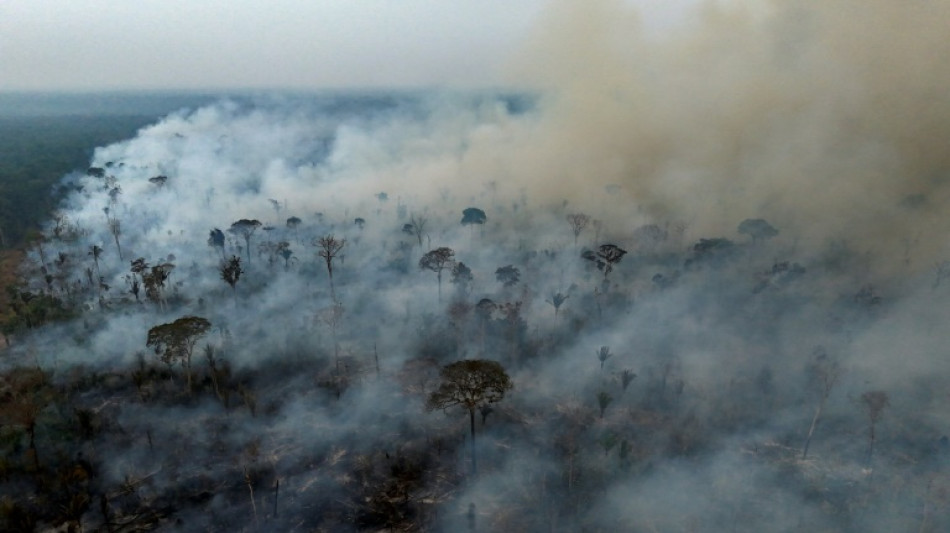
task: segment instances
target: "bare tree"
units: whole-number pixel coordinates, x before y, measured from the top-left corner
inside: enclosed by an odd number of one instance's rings
[[[829,357],[823,348],[819,346],[813,352],[815,359],[808,369],[813,385],[817,390],[819,400],[803,446],[802,459],[806,459],[812,438],[828,398],[840,374],[838,363]]]
[[[345,239],[336,239],[332,233],[314,240],[313,244],[319,248],[318,255],[323,258],[326,264],[328,272],[331,291],[331,298],[336,301],[333,279],[333,260],[343,248],[345,244]]]
[[[444,409],[459,405],[469,411],[470,418],[472,472],[477,473],[477,462],[475,448],[475,412],[481,405],[497,403],[502,400],[506,392],[513,388],[513,384],[501,364],[494,361],[476,359],[478,360],[463,360],[444,366],[440,372],[442,381],[438,389],[429,395],[426,405],[427,410]]]
[[[441,278],[442,272],[447,266],[453,262],[454,252],[451,248],[441,247],[428,252],[420,259],[419,264],[420,269],[426,270],[427,269],[437,273],[439,301],[441,301]]]
[[[590,218],[587,214],[580,213],[566,215],[566,218],[570,225],[574,236],[574,244],[577,245],[577,241],[580,234],[587,226],[590,222]]]
[[[425,230],[428,220],[426,217],[413,214],[410,218],[410,221],[403,226],[403,232],[415,237],[417,239],[420,249],[423,245],[422,240],[424,235],[426,235],[426,230]]]
[[[113,218],[108,218],[108,224],[110,232],[113,235],[120,261],[123,259],[121,247],[119,237],[121,234],[121,225],[120,221],[116,218],[112,217]]]
[[[889,404],[889,398],[887,393],[883,391],[868,391],[861,395],[861,400],[869,419],[869,443],[866,464],[870,466],[873,455],[874,446],[876,438],[875,430],[884,410]]]

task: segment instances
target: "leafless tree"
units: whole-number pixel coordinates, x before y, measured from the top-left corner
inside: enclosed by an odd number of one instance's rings
[[[331,291],[331,298],[336,301],[333,279],[333,260],[343,248],[345,244],[345,239],[336,239],[332,233],[314,240],[313,244],[319,248],[318,255],[323,258],[326,264],[328,272]]]
[[[566,217],[571,227],[574,237],[574,244],[577,245],[577,241],[580,234],[588,225],[590,222],[590,218],[588,215],[581,213],[577,213],[573,214],[570,214]]]
[[[802,453],[802,459],[806,459],[811,441],[827,400],[840,374],[840,370],[837,362],[830,358],[822,347],[817,347],[813,352],[815,359],[808,370],[811,375],[813,385],[817,390],[819,399],[817,407],[807,434]]]

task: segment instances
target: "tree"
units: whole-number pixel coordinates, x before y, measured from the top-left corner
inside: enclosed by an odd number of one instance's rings
[[[290,216],[286,221],[286,227],[294,231],[295,237],[295,241],[299,244],[298,228],[301,222],[302,222],[300,218],[295,216]]]
[[[625,369],[620,372],[620,381],[622,389],[622,392],[625,392],[630,384],[638,375],[629,369]]]
[[[569,295],[566,295],[560,292],[555,292],[557,293],[552,294],[551,299],[546,301],[555,308],[555,321],[557,320],[559,309],[564,302],[569,298]]]
[[[232,293],[236,292],[236,284],[241,276],[244,272],[241,266],[241,260],[239,256],[232,255],[230,259],[226,261],[223,261],[219,267],[219,271],[222,279],[232,288]]]
[[[504,287],[510,287],[516,285],[520,280],[520,270],[512,265],[506,265],[508,266],[499,267],[495,272],[497,281],[501,282]]]
[[[180,361],[186,372],[187,390],[190,395],[192,387],[191,360],[195,344],[211,327],[210,322],[205,318],[194,316],[184,316],[171,323],[161,324],[148,330],[146,346],[154,348],[156,354],[161,356],[163,362],[170,364],[177,360]]]
[[[457,262],[452,266],[451,277],[451,282],[456,285],[459,291],[466,294],[470,291],[474,278],[471,269],[462,262]]]
[[[577,245],[577,240],[581,232],[586,228],[590,221],[590,218],[587,214],[580,213],[566,215],[566,218],[570,225],[574,236],[574,244]]]
[[[439,388],[430,394],[427,400],[426,407],[429,411],[437,409],[445,410],[454,406],[460,406],[468,410],[470,417],[472,472],[477,473],[477,462],[475,448],[475,411],[481,405],[497,403],[503,399],[506,392],[513,388],[513,384],[502,366],[495,361],[476,359],[478,360],[463,360],[447,365],[440,370],[441,382]]]
[[[344,239],[337,240],[332,233],[315,240],[313,244],[319,247],[318,254],[325,262],[327,267],[331,291],[331,297],[335,302],[335,291],[333,281],[333,272],[332,261],[344,247],[345,243]]]
[[[428,220],[427,218],[422,216],[412,215],[409,222],[403,226],[403,232],[409,235],[416,237],[420,248],[422,247],[422,239],[425,234],[426,236],[425,228],[427,224]]]
[[[839,376],[840,370],[838,364],[828,356],[824,349],[819,346],[813,352],[815,359],[808,369],[808,373],[811,374],[811,383],[817,390],[819,400],[803,446],[802,459],[806,459],[812,438],[829,395]]]
[[[608,346],[601,346],[596,353],[597,357],[600,362],[601,369],[603,369],[604,365],[607,360],[613,356]]]
[[[96,277],[95,284],[101,305],[101,296],[102,278],[99,266],[99,259],[103,251],[101,247],[97,245],[92,245],[88,253],[93,259],[96,271]]]
[[[121,235],[121,224],[118,219],[113,217],[114,218],[108,218],[108,226],[111,234],[113,235],[120,261],[123,259],[121,247],[119,240],[119,236]]]
[[[889,404],[889,397],[887,393],[883,391],[869,391],[862,394],[861,399],[869,419],[869,443],[866,464],[870,466],[873,455],[874,446],[876,438],[875,430],[884,410]]]
[[[441,301],[441,276],[443,269],[454,260],[454,251],[446,247],[441,247],[430,251],[423,255],[419,262],[419,268],[425,270],[427,269],[437,273],[439,301]]]
[[[226,241],[224,233],[218,228],[215,228],[209,232],[208,245],[218,250],[222,257],[222,261],[225,257],[225,241]]]
[[[608,275],[612,270],[614,265],[620,262],[622,258],[627,252],[615,245],[611,244],[605,244],[600,246],[597,252],[590,250],[586,250],[580,255],[585,259],[589,260],[595,263],[598,269],[604,272],[604,277],[606,280]]]
[[[160,175],[152,177],[147,180],[151,183],[155,185],[160,189],[167,183],[168,177],[164,175]]]
[[[229,229],[230,233],[241,236],[245,241],[245,246],[248,264],[250,264],[250,239],[258,228],[262,226],[261,222],[255,219],[240,219],[232,224]]]
[[[597,394],[597,398],[600,411],[600,418],[603,419],[606,410],[608,406],[612,403],[613,399],[612,395],[605,391],[601,391]]]
[[[463,216],[460,222],[462,226],[468,226],[473,229],[475,225],[483,225],[487,220],[487,216],[483,210],[474,207],[470,207],[463,210]]]
[[[739,225],[737,230],[740,235],[748,235],[753,239],[753,243],[772,238],[779,234],[779,231],[772,226],[764,219],[744,219]]]

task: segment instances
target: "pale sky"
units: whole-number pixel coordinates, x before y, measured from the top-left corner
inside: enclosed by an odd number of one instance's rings
[[[176,89],[465,86],[490,87],[505,84],[504,69],[553,0],[4,0],[0,0],[0,91],[21,90]],[[654,24],[662,25],[693,0],[601,0],[610,3],[635,3],[645,7]]]

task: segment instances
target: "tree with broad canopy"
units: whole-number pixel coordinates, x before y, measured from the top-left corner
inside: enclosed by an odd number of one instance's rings
[[[458,361],[445,366],[440,370],[441,382],[439,388],[430,394],[425,407],[429,411],[439,409],[444,410],[458,405],[469,411],[470,419],[472,468],[473,473],[477,472],[477,464],[475,448],[475,412],[480,406],[496,403],[502,400],[507,392],[513,388],[513,383],[500,363],[489,360],[476,359]]]

